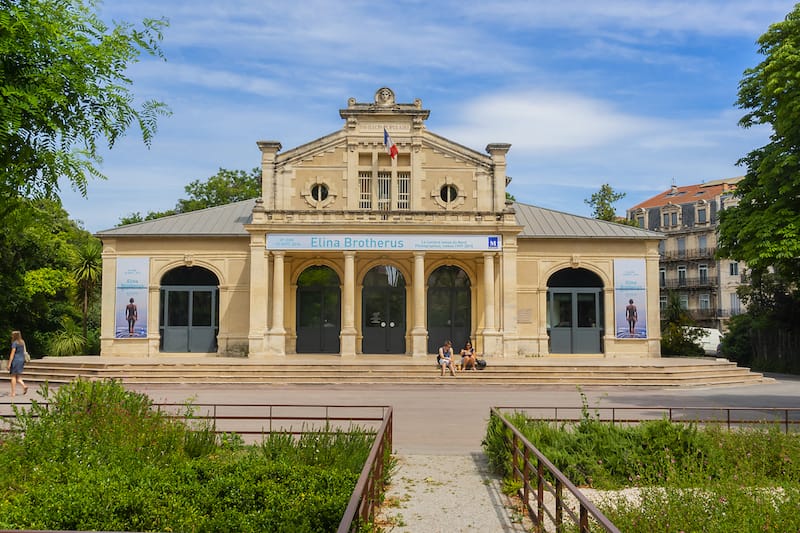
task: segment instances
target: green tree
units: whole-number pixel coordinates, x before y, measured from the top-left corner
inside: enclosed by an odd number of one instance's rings
[[[593,218],[606,221],[626,223],[625,220],[617,216],[613,204],[625,197],[626,193],[621,193],[615,192],[609,184],[603,184],[598,192],[594,193],[590,198],[583,201],[588,205],[591,206],[593,210],[592,214]]]
[[[167,20],[144,19],[138,27],[128,23],[117,23],[108,27],[95,13],[97,0],[0,0],[0,170],[0,208],[19,195],[30,197],[55,197],[59,190],[59,180],[64,179],[85,196],[88,176],[104,178],[97,166],[102,161],[97,145],[104,142],[109,148],[135,124],[141,131],[144,143],[149,146],[156,129],[158,117],[169,112],[162,102],[148,100],[136,108],[126,68],[143,54],[162,57],[159,45]]]
[[[73,271],[74,278],[80,290],[82,299],[81,309],[82,311],[82,327],[83,339],[87,338],[89,308],[90,302],[90,297],[101,281],[102,269],[102,250],[100,242],[94,239],[78,249],[77,263]]]
[[[146,221],[180,213],[184,213],[227,204],[257,197],[261,195],[261,168],[254,168],[249,172],[242,170],[229,170],[221,168],[216,174],[204,180],[195,180],[183,188],[189,197],[185,199],[179,199],[174,209],[162,212],[150,212],[144,216],[137,212],[120,218],[120,225]]]
[[[739,204],[724,210],[721,214],[719,249],[721,255],[744,261],[755,275],[773,269],[780,276],[791,281],[796,289],[800,276],[800,79],[797,75],[800,70],[800,3],[782,21],[771,25],[766,33],[758,39],[759,53],[765,58],[756,67],[746,70],[739,86],[737,106],[747,111],[738,124],[745,128],[760,125],[770,125],[772,130],[769,144],[752,151],[738,162],[748,169],[745,176],[737,185],[735,193]]]
[[[61,328],[63,319],[67,318],[77,322],[82,315],[78,295],[78,286],[73,273],[78,252],[94,238],[71,220],[58,199],[50,200],[30,200],[15,198],[10,203],[11,208],[3,212],[0,246],[4,251],[0,258],[0,285],[3,289],[3,296],[0,300],[0,335],[7,337],[11,330],[18,329],[22,331],[32,353],[39,354],[44,353],[49,335]],[[97,296],[96,292],[90,295],[90,324],[95,321]]]

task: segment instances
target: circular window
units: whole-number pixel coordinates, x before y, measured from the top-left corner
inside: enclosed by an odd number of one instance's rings
[[[315,184],[311,189],[311,195],[314,200],[318,202],[324,201],[328,196],[328,189],[326,185],[322,184]]]
[[[458,192],[456,187],[452,185],[446,185],[441,188],[440,192],[440,196],[443,201],[447,203],[450,203],[456,200],[457,196],[457,192]]]

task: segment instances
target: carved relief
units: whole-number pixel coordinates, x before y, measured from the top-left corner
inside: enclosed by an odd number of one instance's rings
[[[387,87],[383,87],[376,92],[375,97],[375,103],[379,106],[391,106],[395,104],[395,95],[393,91]]]

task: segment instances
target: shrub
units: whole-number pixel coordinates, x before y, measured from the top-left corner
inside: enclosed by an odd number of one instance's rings
[[[121,531],[262,531],[311,532],[336,530],[375,437],[371,433],[357,428],[351,431],[322,431],[296,438],[277,435],[269,438],[260,446],[245,446],[239,436],[227,434],[217,439],[213,426],[194,419],[191,404],[186,407],[187,424],[156,410],[147,396],[126,390],[118,382],[78,380],[53,391],[44,385],[39,391],[45,402],[33,401],[28,411],[16,410],[15,431],[0,446],[0,529],[110,530]]]

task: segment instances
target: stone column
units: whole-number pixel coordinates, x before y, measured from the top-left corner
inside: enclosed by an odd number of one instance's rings
[[[259,358],[266,356],[267,320],[267,266],[265,238],[265,234],[254,232],[251,236],[250,247],[250,274],[249,315],[248,350],[250,358]]]
[[[501,328],[502,336],[502,354],[496,354],[508,357],[518,356],[518,329],[517,325],[518,311],[517,258],[517,249],[516,240],[504,236],[503,251],[500,257],[502,270],[502,324]]]
[[[272,254],[274,258],[273,273],[273,292],[272,327],[270,330],[270,351],[272,355],[284,356],[286,353],[286,331],[284,325],[284,263],[285,251],[273,251]]]
[[[483,283],[484,287],[484,318],[483,341],[483,353],[491,356],[500,355],[501,348],[498,344],[498,334],[495,324],[495,277],[494,260],[495,254],[491,252],[483,253],[484,263],[484,278]]]
[[[354,263],[356,252],[348,250],[343,252],[344,258],[344,281],[342,299],[342,324],[340,336],[340,353],[342,357],[355,357],[356,353],[356,341],[357,331],[355,327],[355,268]]]
[[[417,251],[413,253],[414,260],[413,283],[413,315],[414,319],[413,326],[411,333],[412,351],[412,356],[417,357],[423,357],[427,356],[427,340],[428,334],[425,322],[426,297],[425,288],[425,252]]]

